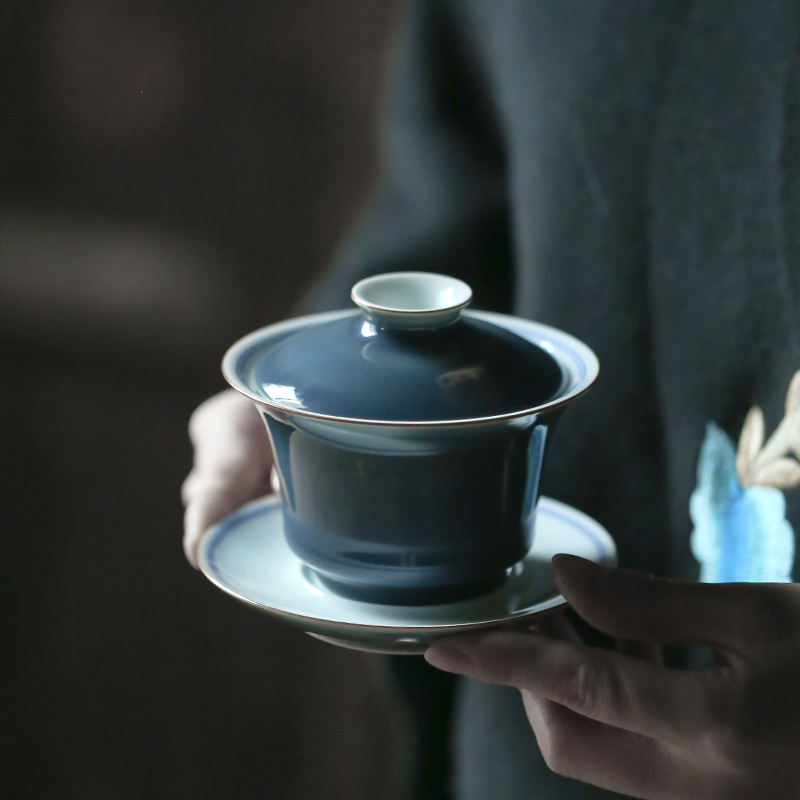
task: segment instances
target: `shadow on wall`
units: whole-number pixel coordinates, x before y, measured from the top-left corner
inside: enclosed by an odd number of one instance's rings
[[[312,276],[325,264],[370,191],[376,170],[375,122],[396,1],[309,0],[209,3],[166,0],[9,0],[0,6],[0,385],[0,464],[6,549],[0,579],[4,656],[1,660],[0,796],[19,798],[391,798],[393,715],[371,659],[322,644],[234,603],[188,567],[182,558],[179,487],[192,459],[185,426],[193,406],[222,385],[218,364],[222,351],[237,335],[285,315]]]

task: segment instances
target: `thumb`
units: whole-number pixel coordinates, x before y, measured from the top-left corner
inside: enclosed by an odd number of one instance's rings
[[[752,584],[703,584],[689,581],[658,578],[641,572],[605,567],[575,556],[558,555],[553,558],[552,566],[554,582],[567,601],[585,621],[607,634],[637,641],[711,645],[741,654],[752,653],[760,643],[768,643],[776,632],[776,626],[783,630],[788,620],[795,626],[798,615],[794,608],[794,596],[787,598],[784,585]]]

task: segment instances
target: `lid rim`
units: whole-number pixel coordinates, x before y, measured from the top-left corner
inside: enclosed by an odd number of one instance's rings
[[[306,321],[301,327],[311,324],[313,320],[333,320],[363,313],[358,309],[310,315],[302,318],[295,318],[260,329],[242,338],[229,348],[222,360],[222,374],[231,387],[257,404],[277,412],[284,417],[299,416],[339,424],[384,427],[427,428],[475,425],[499,422],[537,415],[555,410],[582,395],[592,386],[599,374],[599,362],[593,351],[584,343],[567,333],[543,324],[527,320],[521,321],[555,335],[555,338],[567,338],[580,350],[585,350],[585,360],[586,374],[574,383],[571,391],[558,395],[545,403],[516,411],[482,417],[436,420],[393,420],[344,417],[285,406],[255,393],[238,378],[235,368],[243,351],[261,338],[268,329],[274,332],[282,327],[290,329],[296,327],[301,319]],[[510,316],[491,312],[466,311],[467,316],[495,323],[507,330],[499,321]],[[546,348],[542,348],[555,360],[561,370],[565,370],[564,362]]]

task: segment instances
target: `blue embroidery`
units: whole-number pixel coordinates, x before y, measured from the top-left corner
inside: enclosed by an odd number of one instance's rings
[[[742,489],[737,475],[735,450],[730,438],[713,423],[708,423],[700,454],[697,471],[697,487],[690,499],[690,513],[694,526],[691,541],[692,552],[701,566],[701,582],[790,582],[794,555],[794,531],[785,517],[785,499],[781,490],[770,486],[749,485]]]

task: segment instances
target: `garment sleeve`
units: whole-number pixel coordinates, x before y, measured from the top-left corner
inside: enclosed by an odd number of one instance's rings
[[[504,311],[511,309],[513,284],[504,146],[486,75],[482,71],[479,44],[456,4],[442,0],[414,0],[408,10],[393,72],[384,129],[384,168],[379,187],[367,213],[331,267],[306,296],[298,311],[304,313],[350,306],[349,290],[358,279],[383,272],[403,270],[433,271],[453,275],[466,281],[473,287],[475,307]]]

